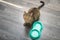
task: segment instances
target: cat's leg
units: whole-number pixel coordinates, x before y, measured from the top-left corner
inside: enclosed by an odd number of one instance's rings
[[[29,23],[24,23],[24,26],[31,26],[31,24]]]

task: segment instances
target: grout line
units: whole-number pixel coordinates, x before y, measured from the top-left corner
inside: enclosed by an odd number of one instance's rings
[[[17,8],[25,8],[22,6],[18,5],[5,1],[4,0],[0,0],[0,2],[13,6]]]

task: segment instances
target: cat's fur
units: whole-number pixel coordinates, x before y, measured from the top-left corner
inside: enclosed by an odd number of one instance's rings
[[[33,22],[39,20],[40,15],[40,11],[39,10],[43,7],[45,3],[42,1],[39,2],[43,4],[37,8],[36,7],[29,9],[27,13],[26,12],[25,10],[23,16],[25,22],[24,25],[25,26],[29,25],[28,26],[32,25]]]

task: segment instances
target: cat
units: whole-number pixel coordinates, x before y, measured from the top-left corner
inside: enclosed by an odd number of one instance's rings
[[[46,4],[42,1],[39,2],[43,4],[38,7],[34,7],[28,10],[28,12],[24,11],[23,17],[25,22],[24,25],[25,26],[32,26],[32,25],[34,22],[39,20],[40,15],[40,11],[39,10]]]

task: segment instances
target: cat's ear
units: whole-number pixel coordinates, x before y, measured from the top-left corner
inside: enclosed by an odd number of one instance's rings
[[[23,12],[26,13],[26,11]]]
[[[33,16],[33,13],[29,14],[32,16]]]

